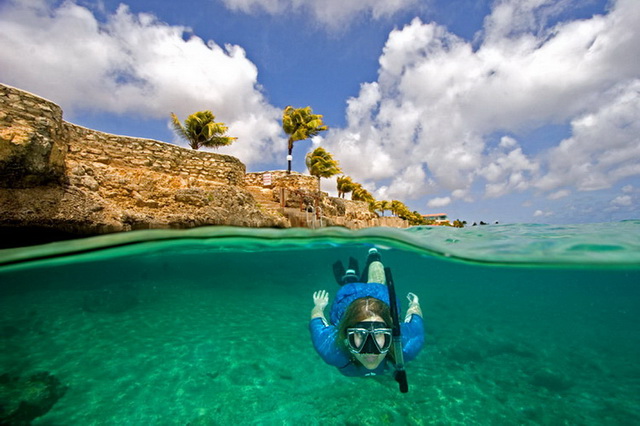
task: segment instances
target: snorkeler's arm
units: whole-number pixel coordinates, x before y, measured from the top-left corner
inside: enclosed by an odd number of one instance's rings
[[[338,335],[337,327],[331,324],[325,319],[324,310],[327,305],[329,300],[329,295],[327,291],[322,290],[314,293],[313,298],[315,305],[311,314],[311,320],[309,326],[313,345],[316,351],[327,364],[342,368],[349,364],[350,360],[341,349],[337,343]]]
[[[322,321],[325,325],[329,325],[324,314],[324,310],[328,303],[329,299],[329,294],[324,290],[320,291],[314,292],[313,297],[314,303],[314,307],[311,313],[311,319],[318,318],[322,319]]]
[[[416,315],[422,318],[423,316],[421,308],[419,302],[418,296],[413,293],[409,292],[406,298],[409,300],[409,304],[404,321],[407,323],[411,321],[412,315]]]
[[[424,325],[423,318],[418,296],[410,292],[407,296],[409,303],[404,322],[401,325],[403,352],[405,361],[410,361],[416,357],[424,345]]]
[[[401,324],[401,328],[403,352],[405,362],[413,360],[418,354],[423,347],[425,342],[424,333],[424,325],[423,318],[416,314],[412,314],[409,322],[404,322]]]
[[[332,325],[328,325],[323,322],[321,318],[313,318],[310,322],[309,326],[312,342],[315,350],[327,364],[340,368],[343,368],[350,363],[349,357],[344,352],[337,344],[338,334],[337,328]]]

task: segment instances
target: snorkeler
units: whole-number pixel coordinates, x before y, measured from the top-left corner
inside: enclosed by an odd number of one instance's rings
[[[325,362],[338,368],[341,373],[347,376],[371,376],[387,373],[396,363],[396,358],[392,344],[392,334],[393,322],[390,310],[389,294],[384,267],[380,260],[380,255],[376,249],[370,249],[367,263],[362,275],[358,278],[358,268],[356,260],[350,257],[349,268],[345,271],[341,262],[334,263],[334,275],[341,286],[331,307],[329,322],[323,312],[329,301],[329,294],[324,290],[313,293],[314,307],[311,313],[310,331],[314,347]],[[404,321],[400,326],[402,339],[402,353],[405,362],[415,358],[424,345],[424,326],[418,297],[412,293],[408,293],[409,306]]]

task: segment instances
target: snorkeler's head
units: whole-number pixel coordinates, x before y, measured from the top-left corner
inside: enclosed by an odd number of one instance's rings
[[[381,300],[371,297],[365,297],[354,300],[346,310],[338,328],[339,338],[349,352],[368,369],[375,369],[390,351],[389,346],[391,342],[389,332],[388,336],[386,331],[391,329],[393,324],[390,313],[389,306]],[[359,336],[365,339],[360,341],[352,332],[353,345],[349,342],[348,330],[362,328],[368,329],[366,333],[361,331]],[[380,331],[371,331],[376,329]]]
[[[340,322],[339,327],[340,338],[343,339],[346,337],[346,329],[353,326],[359,322],[366,321],[373,316],[379,316],[384,323],[389,327],[392,327],[392,321],[389,306],[384,302],[376,298],[368,296],[354,300],[347,308]]]

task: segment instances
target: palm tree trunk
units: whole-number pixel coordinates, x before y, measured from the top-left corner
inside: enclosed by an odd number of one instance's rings
[[[288,163],[287,174],[289,174],[291,173],[292,161],[292,154],[293,142],[291,138],[289,138],[288,143],[288,152],[287,161]]]

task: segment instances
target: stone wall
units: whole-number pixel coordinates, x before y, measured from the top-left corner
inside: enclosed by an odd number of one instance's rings
[[[78,235],[89,235],[135,229],[164,228],[184,228],[207,225],[226,225],[262,227],[287,226],[285,219],[261,210],[252,195],[244,189],[245,166],[237,158],[210,152],[201,152],[153,140],[112,135],[63,122],[61,109],[55,104],[29,93],[0,84],[0,231],[18,236],[14,229],[53,230]]]
[[[292,172],[289,174],[283,170],[279,170],[277,171],[272,171],[249,173],[245,174],[245,181],[247,185],[274,188],[283,188],[291,190],[300,190],[308,192],[319,192],[318,178],[308,175],[304,175],[297,172]],[[266,174],[270,175],[271,185],[265,185],[265,176]]]
[[[236,158],[231,156],[208,152],[194,150],[154,140],[114,135],[85,128],[65,122],[64,128],[69,146],[67,158],[68,162],[91,163],[97,163],[120,168],[143,168],[152,171],[189,180],[191,183],[199,181],[208,185],[212,183],[235,185],[244,185],[245,165]]]
[[[409,226],[407,221],[396,217],[379,217],[377,214],[370,211],[368,203],[363,201],[357,201],[333,197],[325,197],[322,207],[324,211],[331,213],[331,220],[333,225],[344,226],[351,229],[358,229],[370,227],[378,227],[382,226],[387,227],[405,228]]]
[[[62,176],[67,162],[98,163],[123,168],[142,168],[186,179],[243,186],[246,166],[235,157],[209,152],[197,151],[154,140],[114,135],[82,127],[63,121],[61,108],[54,103],[32,94],[0,83],[0,175],[2,186],[19,187],[41,184],[48,180],[54,180]]]
[[[60,180],[64,173],[65,166],[64,162],[67,149],[62,118],[62,111],[60,107],[53,103],[26,92],[0,84],[0,187],[30,187],[40,185],[47,182]]]

